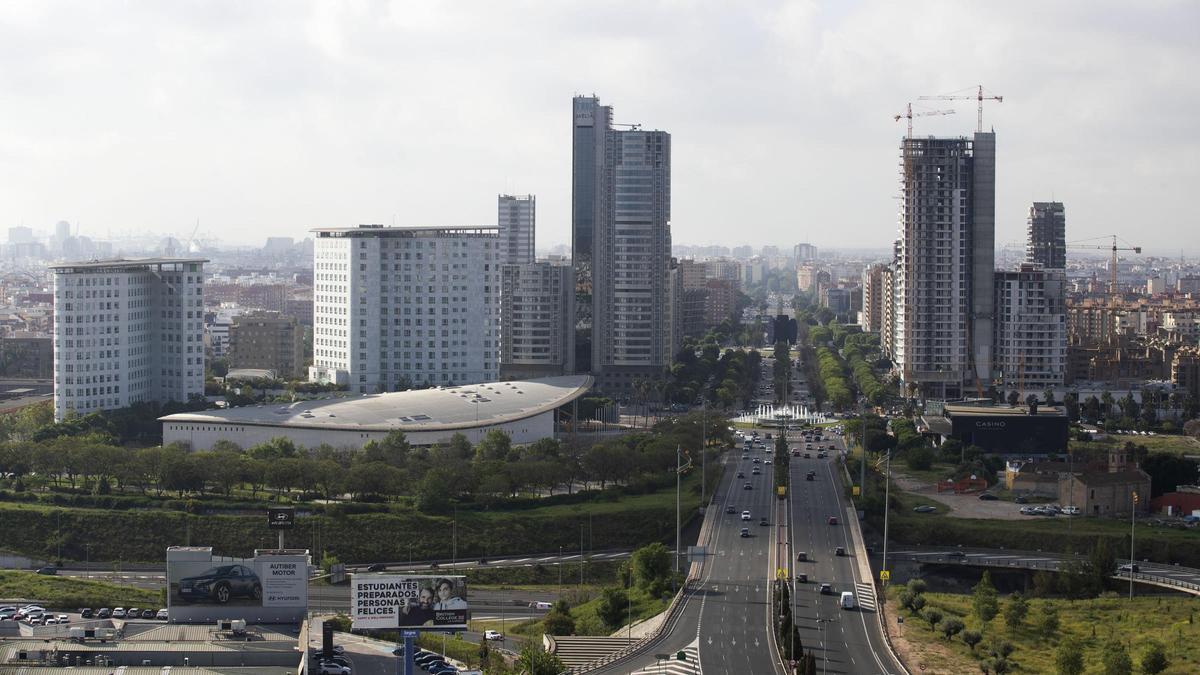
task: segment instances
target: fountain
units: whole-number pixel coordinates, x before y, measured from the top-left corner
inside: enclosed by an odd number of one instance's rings
[[[821,413],[810,411],[805,405],[797,404],[790,404],[779,406],[771,404],[761,404],[755,410],[736,419],[737,422],[750,423],[763,427],[777,428],[779,427],[806,424],[814,425],[829,422],[827,416]]]

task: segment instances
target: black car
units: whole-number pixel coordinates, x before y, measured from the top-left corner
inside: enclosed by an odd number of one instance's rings
[[[383,563],[376,563],[368,566],[367,569],[368,572],[381,572],[386,570],[387,566]]]
[[[106,607],[98,610],[96,617],[100,619],[110,618],[112,614],[112,610]]]
[[[736,477],[739,478],[745,478],[745,475],[743,471],[738,471]]]
[[[148,608],[143,610],[142,610],[140,615],[142,619],[154,619],[156,615],[155,610]]]
[[[734,514],[736,513],[736,509],[734,506],[730,505],[731,506],[727,506],[725,512],[728,514]]]
[[[745,482],[743,489],[746,490],[752,490],[752,484],[748,482],[746,484]]]
[[[769,522],[767,518],[766,519],[765,517],[760,519],[759,525],[762,526],[769,526]]]
[[[91,608],[82,608],[79,612],[81,618],[86,619],[92,618],[95,614]]]
[[[988,501],[994,501],[1000,499],[995,495],[990,493],[981,493],[978,497],[978,499]]]
[[[235,597],[245,597],[258,601],[262,596],[262,588],[259,578],[253,570],[243,565],[232,564],[218,566],[207,570],[199,575],[180,579],[178,593],[179,597],[186,601],[214,601],[220,604],[225,604]]]

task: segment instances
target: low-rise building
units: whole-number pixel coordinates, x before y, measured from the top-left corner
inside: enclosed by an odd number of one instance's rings
[[[1150,505],[1151,476],[1139,468],[1126,468],[1117,470],[1095,471],[1068,474],[1060,484],[1058,498],[1059,504],[1079,507],[1082,515],[1113,517],[1129,517],[1133,508],[1140,514],[1148,513]],[[1136,492],[1138,496],[1136,503],[1133,496]]]

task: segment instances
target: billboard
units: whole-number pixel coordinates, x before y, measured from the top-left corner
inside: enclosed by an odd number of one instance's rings
[[[268,527],[271,529],[290,529],[294,527],[295,523],[295,511],[294,507],[268,507]]]
[[[254,558],[235,558],[212,555],[211,548],[172,547],[167,554],[168,611],[172,622],[204,622],[222,619],[245,619],[249,621],[293,621],[302,618],[307,609],[308,559],[307,551],[281,551],[259,552]]]
[[[351,581],[351,616],[354,629],[394,629],[402,627],[421,627],[451,630],[466,630],[468,615],[465,576],[418,576],[379,574],[355,574]]]

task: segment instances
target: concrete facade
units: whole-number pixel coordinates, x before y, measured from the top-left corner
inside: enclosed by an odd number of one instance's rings
[[[527,264],[535,261],[536,199],[534,195],[515,196],[511,195],[498,195],[498,222],[503,258],[502,262],[510,264]]]
[[[506,264],[501,269],[501,326],[500,375],[501,379],[541,377],[574,373],[573,323],[575,295],[571,266],[542,261],[525,264]]]
[[[287,316],[274,312],[254,312],[237,316],[229,327],[228,359],[230,368],[270,369],[280,377],[288,379],[302,377],[304,369],[303,331],[295,317]]]
[[[1065,295],[1065,275],[1060,271],[1046,270],[1036,266],[1024,265],[1017,271],[996,271],[994,278],[996,316],[994,324],[995,365],[1005,389],[1040,392],[1047,388],[1061,388],[1065,382],[1067,370],[1067,345]]]
[[[1064,270],[1066,266],[1065,213],[1062,202],[1034,202],[1030,208],[1027,223],[1027,240],[1026,263],[1039,265],[1046,269]]]

